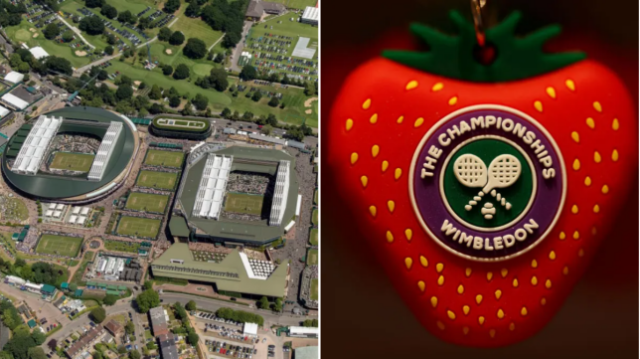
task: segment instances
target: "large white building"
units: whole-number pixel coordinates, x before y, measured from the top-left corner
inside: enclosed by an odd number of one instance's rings
[[[222,210],[222,206],[225,192],[233,160],[233,156],[221,156],[209,154],[207,159],[198,190],[196,199],[193,210],[194,216],[202,218],[209,218],[218,219]]]
[[[62,122],[62,118],[58,118],[45,116],[40,116],[26,138],[24,143],[18,155],[12,168],[12,172],[34,175],[38,172],[39,167],[53,138],[56,134]]]
[[[314,25],[318,25],[320,13],[319,8],[308,6],[307,6],[304,11],[302,17],[301,16],[300,22],[309,24]]]
[[[269,223],[270,226],[278,226],[282,224],[287,202],[289,189],[289,179],[290,163],[289,161],[281,160],[278,167],[275,187],[273,197]]]
[[[105,135],[103,138],[91,167],[88,177],[89,180],[94,181],[100,181],[102,178],[107,167],[108,162],[111,157],[123,127],[123,123],[112,121],[109,126]]]

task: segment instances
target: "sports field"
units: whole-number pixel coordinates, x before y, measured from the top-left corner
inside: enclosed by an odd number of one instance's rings
[[[315,229],[315,228],[310,231],[310,237],[309,241],[311,245],[316,246],[318,245],[318,229]]]
[[[48,254],[52,254],[70,257],[76,257],[78,253],[83,240],[81,237],[72,237],[44,234],[40,239],[36,251],[37,253]]]
[[[170,196],[164,195],[151,194],[143,193],[131,193],[127,201],[125,208],[133,210],[144,211],[158,213],[164,213],[166,206]]]
[[[226,197],[224,210],[227,212],[245,214],[256,215],[260,215],[262,211],[264,196],[258,195],[241,194],[233,193],[228,193]]]
[[[56,169],[73,171],[84,172],[89,172],[95,156],[96,155],[90,154],[71,153],[65,152],[57,152],[54,156],[53,160],[50,166],[51,169]]]
[[[312,215],[312,222],[314,226],[317,226],[318,224],[318,210],[316,209],[314,209]]]
[[[177,180],[178,173],[170,172],[141,171],[139,175],[137,180],[136,185],[144,187],[152,188],[169,190],[173,190],[176,184]]]
[[[135,236],[138,237],[152,238],[156,237],[160,228],[161,220],[153,219],[132,217],[122,216],[119,222],[118,227],[116,232],[121,235]]]
[[[307,265],[317,265],[318,263],[318,250],[316,249],[311,249],[307,252],[307,256],[306,261]]]
[[[150,149],[147,153],[144,164],[154,166],[164,166],[169,167],[180,168],[183,162],[184,158],[184,152],[166,151]]]
[[[312,279],[311,282],[310,299],[314,300],[318,300],[319,298],[319,280],[317,279]]]

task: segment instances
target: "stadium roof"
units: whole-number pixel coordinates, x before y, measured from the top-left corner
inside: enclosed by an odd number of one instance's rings
[[[10,72],[3,78],[7,81],[15,84],[21,82],[24,78],[24,74],[19,73],[19,72],[12,71]]]
[[[12,136],[3,154],[2,171],[8,183],[18,190],[33,197],[50,199],[79,200],[85,200],[96,196],[115,186],[125,172],[136,149],[137,139],[134,135],[135,125],[125,118],[112,112],[97,108],[87,107],[65,107],[45,114],[49,116],[64,119],[57,133],[74,132],[100,138],[104,137],[109,124],[114,121],[127,124],[120,135],[121,139],[118,143],[109,161],[103,178],[99,181],[89,181],[86,176],[68,176],[45,174],[27,175],[11,172],[7,156],[16,155],[15,149],[20,150],[34,127],[30,124],[25,125]]]
[[[31,175],[35,175],[38,171],[41,164],[47,153],[48,147],[63,121],[62,117],[50,117],[42,114],[38,119],[29,133],[18,155],[12,168],[13,172],[23,173]]]
[[[319,348],[316,346],[308,346],[306,347],[301,347],[294,349],[294,358],[297,359],[318,359],[319,357]]]
[[[34,47],[30,49],[29,50],[34,57],[39,60],[39,59],[44,58],[49,56],[49,55],[43,48],[38,46],[39,47]]]
[[[192,213],[196,200],[198,189],[205,167],[207,155],[202,155],[198,160],[185,169],[177,198],[186,216],[190,227],[195,226],[199,230],[196,234],[248,242],[260,243],[274,240],[284,234],[284,227],[295,214],[295,210],[299,185],[298,179],[295,170],[289,171],[289,186],[281,224],[277,226],[269,226],[267,218],[261,221],[250,221],[228,220],[223,218],[216,220],[196,217]],[[295,158],[284,151],[254,147],[233,146],[213,152],[217,155],[233,156],[232,171],[238,170],[251,172],[266,173],[276,176],[279,160],[289,161],[291,169],[295,169]],[[170,226],[172,230],[177,229],[184,230],[177,220],[172,220]]]
[[[302,16],[302,20],[304,20],[318,22],[319,20],[320,13],[319,8],[315,7],[307,6],[304,11]]]
[[[243,335],[252,335],[256,336],[258,331],[258,324],[254,323],[244,323],[243,331]]]
[[[205,166],[198,190],[193,212],[194,216],[202,218],[211,218],[218,219],[221,212],[227,182],[228,182],[230,171],[233,161],[233,157],[219,156],[214,154],[208,154],[206,161]]]
[[[218,290],[224,291],[250,294],[259,296],[282,297],[287,283],[288,263],[283,263],[277,267],[266,280],[256,279],[251,279],[242,261],[239,250],[235,249],[230,253],[219,263],[199,261],[194,260],[193,255],[186,243],[175,243],[157,259],[150,265],[154,276],[183,279],[200,282],[215,283]]]
[[[2,100],[8,104],[22,110],[26,108],[29,104],[29,103],[18,97],[10,93],[8,93],[2,96]]]

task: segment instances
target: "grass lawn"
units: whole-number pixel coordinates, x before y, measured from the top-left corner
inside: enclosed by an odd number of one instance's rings
[[[319,280],[317,279],[312,279],[311,282],[311,287],[310,291],[311,291],[310,295],[310,299],[314,300],[318,300],[319,298]]]
[[[318,263],[318,250],[316,249],[311,249],[307,252],[307,256],[306,261],[307,265],[317,265]]]
[[[316,188],[314,195],[314,204],[318,204],[318,191]]]
[[[105,247],[107,250],[123,252],[137,253],[140,247],[140,243],[134,242],[115,241],[111,240],[106,240],[104,243]]]
[[[42,236],[36,249],[36,253],[53,254],[71,257],[77,256],[79,249],[84,238],[52,235],[47,234]]]
[[[178,19],[176,23],[171,28],[172,31],[181,31],[185,36],[185,44],[189,38],[199,38],[205,42],[207,49],[217,41],[223,34],[222,32],[213,30],[211,26],[210,26],[199,18],[190,18],[184,15],[184,11],[187,6],[183,5]]]
[[[49,168],[56,169],[73,171],[82,172],[89,172],[94,159],[95,155],[91,154],[71,153],[67,152],[57,152],[54,156],[54,158]]]
[[[83,286],[87,283],[82,280],[82,277],[87,266],[93,259],[94,252],[85,252],[84,258],[80,266],[76,271],[73,276],[71,280],[71,283],[73,283],[79,286]]]
[[[274,0],[271,2],[280,3],[284,5],[288,8],[292,8],[304,10],[307,6],[315,7],[317,0]],[[288,18],[293,16],[295,15],[290,14],[286,14],[288,15],[282,16]],[[300,16],[295,16],[298,17]]]
[[[143,193],[131,193],[127,201],[125,208],[127,209],[151,212],[158,213],[164,213],[170,196],[164,195],[151,194]]]
[[[162,166],[169,167],[180,168],[184,160],[184,152],[166,151],[150,149],[147,153],[144,164],[154,166]]]
[[[29,213],[25,203],[21,199],[14,197],[1,196],[5,204],[3,208],[3,213],[1,214],[1,218],[6,221],[21,221],[29,219]]]
[[[141,171],[139,175],[137,180],[136,185],[144,187],[169,190],[173,190],[175,186],[177,181],[178,173],[172,172]]]
[[[314,209],[312,215],[312,222],[316,227],[318,224],[318,209]]]
[[[149,339],[153,338],[153,337],[150,330],[145,330],[144,334],[145,338],[145,339]]]
[[[125,235],[141,237],[152,238],[157,235],[160,228],[161,222],[160,220],[134,217],[129,217],[123,216],[120,220],[118,225],[117,232],[118,234]]]
[[[262,211],[264,196],[258,195],[244,194],[232,193],[228,193],[226,197],[224,210],[228,212],[244,214],[256,215],[260,215]]]
[[[318,229],[314,229],[316,228],[310,230],[310,237],[309,241],[311,245],[316,246],[317,246],[319,242],[318,239]]]
[[[107,324],[110,320],[114,320],[120,324],[124,326],[125,325],[127,321],[126,317],[122,314],[118,314],[108,317],[105,321]]]

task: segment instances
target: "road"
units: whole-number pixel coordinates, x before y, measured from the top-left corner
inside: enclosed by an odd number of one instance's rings
[[[56,13],[56,17],[60,20],[70,29],[77,35],[79,36],[84,43],[93,49],[95,49],[95,46],[88,42],[82,35],[82,34],[79,29],[78,29],[70,24],[61,16]]]
[[[231,70],[237,72],[241,71],[241,68],[237,64],[238,61],[246,43],[247,36],[254,22],[249,21],[245,21],[244,24],[243,31],[241,35],[241,39],[236,46],[232,54],[231,63]]]

